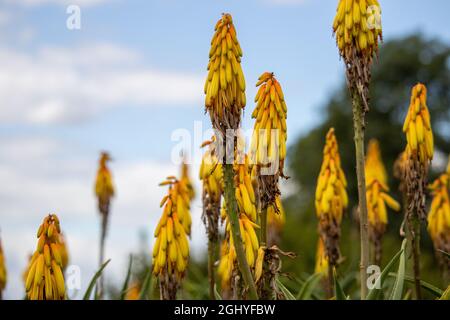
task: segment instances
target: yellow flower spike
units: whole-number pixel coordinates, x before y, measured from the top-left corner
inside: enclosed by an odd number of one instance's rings
[[[222,166],[215,154],[214,136],[212,140],[206,142],[201,146],[208,146],[207,150],[204,154],[201,162],[199,177],[203,181],[203,185],[204,193],[208,194],[212,201],[216,203],[220,203],[220,198],[223,192],[223,181]]]
[[[175,299],[177,289],[185,275],[189,259],[189,250],[188,235],[190,231],[190,202],[189,189],[186,181],[177,180],[176,178],[172,177],[166,181],[170,181],[168,195],[163,198],[163,213],[155,230],[155,241],[152,254],[153,260],[153,275],[158,276],[161,290],[161,299]],[[183,219],[179,218],[181,213],[183,214]]]
[[[99,164],[99,168],[97,174],[95,185],[95,193],[98,199],[98,204],[99,210],[102,215],[108,215],[109,211],[110,201],[113,196],[115,192],[111,173],[107,165],[107,164],[111,159],[110,155],[106,152],[102,152],[100,157]]]
[[[0,240],[0,300],[2,297],[2,293],[6,286],[7,280],[7,273],[4,255],[2,245]]]
[[[271,163],[276,159],[280,161],[279,171],[282,175],[286,153],[286,149],[287,131],[285,123],[287,115],[287,109],[285,105],[284,95],[280,85],[273,73],[265,72],[260,76],[256,86],[261,86],[255,98],[257,104],[252,114],[252,118],[256,118],[252,140],[252,147],[250,151],[252,162],[263,166]]]
[[[245,80],[241,65],[242,51],[236,36],[236,31],[230,14],[223,14],[221,18],[216,25],[214,34],[211,43],[211,48],[209,53],[208,74],[205,82],[204,91],[206,96],[205,101],[206,110],[209,112],[214,128],[220,130],[224,133],[226,129],[236,129],[239,127],[241,112],[246,103],[245,90]]]
[[[371,57],[377,53],[379,40],[382,40],[382,31],[380,17],[381,13],[381,9],[377,0],[340,0],[338,6],[336,15],[333,24],[333,31],[336,37],[336,41],[341,55],[346,60],[352,59],[352,51],[355,49],[358,55]]]
[[[62,247],[59,221],[56,215],[50,214],[44,220],[39,229],[39,243],[42,243],[42,251],[39,250],[39,246],[30,260],[25,277],[25,289],[28,299],[33,300],[65,300],[65,289],[64,276],[62,270],[63,265],[61,257],[61,247]],[[51,230],[49,237],[49,230]]]
[[[324,245],[322,239],[319,237],[317,245],[316,256],[315,273],[320,274],[327,275],[328,271],[328,261]]]
[[[449,186],[450,175],[447,171],[434,181],[429,187],[433,198],[428,215],[428,230],[433,242],[435,249],[437,249],[448,252],[450,245],[450,240],[449,236],[450,232],[450,206],[448,185]]]
[[[428,108],[426,103],[427,101],[427,90],[424,84],[418,83],[412,90],[411,101],[406,118],[404,123],[403,130],[405,132],[407,140],[407,151],[409,155],[416,154],[421,163],[423,164],[427,163],[433,159],[434,147],[434,141]]]
[[[329,245],[326,250],[328,259],[332,265],[336,265],[339,258],[339,250],[338,245],[340,230],[340,226],[344,210],[348,204],[348,200],[347,193],[345,188],[346,182],[341,166],[337,140],[334,132],[334,128],[331,128],[326,135],[326,141],[323,153],[323,161],[317,183],[315,203],[316,205],[316,213],[319,219],[319,228],[321,236],[323,240],[328,239]]]

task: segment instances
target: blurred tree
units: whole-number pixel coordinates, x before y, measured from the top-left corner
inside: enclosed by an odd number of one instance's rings
[[[404,38],[388,41],[381,46],[378,60],[374,64],[371,89],[371,109],[367,117],[366,132],[366,143],[371,138],[377,138],[380,142],[383,160],[389,175],[389,184],[393,192],[397,192],[398,184],[392,176],[393,163],[405,146],[405,137],[402,131],[403,122],[408,108],[411,89],[418,81],[424,83],[428,89],[428,106],[430,110],[433,130],[435,135],[436,158],[446,158],[450,151],[450,67],[450,46],[436,39],[426,39],[421,33]],[[351,104],[343,75],[343,83],[324,108],[324,117],[323,122],[293,144],[289,151],[289,172],[299,189],[298,193],[286,201],[288,216],[292,223],[286,223],[284,242],[285,248],[300,253],[295,262],[286,261],[286,267],[292,271],[302,271],[311,273],[314,268],[314,261],[317,220],[313,203],[317,178],[322,160],[322,150],[326,133],[330,127],[335,127],[338,140],[343,168],[347,177],[350,205],[356,206],[357,200],[357,191],[355,166]],[[359,253],[359,236],[354,222],[347,217],[344,226],[341,249],[344,257],[351,257],[351,264],[357,264]],[[389,237],[384,241],[385,253],[383,258],[384,264],[400,246],[398,231],[402,218],[402,214],[394,216],[390,211]],[[428,235],[423,243],[427,248],[422,251],[430,256],[423,259],[423,268],[433,263],[432,248]],[[435,274],[424,274],[424,279],[439,281],[438,267],[429,267]],[[302,233],[296,231],[300,224]],[[346,269],[345,262],[341,269]],[[400,199],[398,192],[395,198]]]

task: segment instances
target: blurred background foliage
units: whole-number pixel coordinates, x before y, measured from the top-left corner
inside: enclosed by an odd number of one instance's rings
[[[281,250],[296,252],[296,259],[283,258],[284,283],[296,294],[301,283],[314,272],[316,248],[318,238],[314,199],[316,182],[322,160],[322,150],[326,133],[330,127],[334,127],[338,139],[343,168],[347,177],[350,202],[342,227],[341,246],[342,262],[338,271],[341,283],[346,293],[355,296],[359,295],[357,282],[359,266],[359,227],[354,218],[354,211],[357,204],[357,198],[351,105],[343,73],[342,82],[330,96],[329,101],[320,107],[323,114],[323,121],[305,135],[291,139],[291,146],[288,154],[290,182],[296,185],[295,193],[284,200],[287,219],[280,245]],[[428,89],[428,101],[435,138],[436,155],[430,174],[430,181],[444,170],[450,150],[450,47],[439,40],[427,38],[421,34],[414,34],[407,37],[386,42],[381,47],[378,59],[374,62],[371,86],[371,110],[367,116],[366,143],[373,137],[379,140],[383,158],[389,177],[389,185],[393,196],[401,202],[401,196],[398,191],[398,181],[393,178],[392,173],[393,164],[400,152],[404,149],[406,142],[402,127],[409,104],[411,89],[418,81],[424,83]],[[184,289],[180,294],[180,298],[193,299],[208,299],[206,257],[204,261],[195,261],[191,258],[188,275],[183,284]],[[444,289],[447,285],[442,277],[435,258],[432,243],[424,225],[422,243],[422,279]],[[383,240],[383,268],[400,248],[402,242],[399,233],[404,214],[390,211],[387,232]],[[134,259],[132,282],[142,283],[151,260],[150,253],[142,240],[143,246]],[[324,298],[324,293],[319,286],[313,293],[314,298]],[[120,296],[120,288],[110,288],[111,298]],[[153,281],[153,296],[157,299],[157,289]],[[301,108],[302,106],[291,106],[289,108]]]

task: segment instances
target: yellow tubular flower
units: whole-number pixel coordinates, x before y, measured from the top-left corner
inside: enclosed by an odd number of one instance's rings
[[[325,249],[324,244],[321,238],[319,237],[317,245],[316,257],[315,272],[317,274],[322,274],[327,275],[328,271],[328,261]]]
[[[99,168],[97,174],[95,186],[95,193],[98,199],[98,205],[100,213],[104,215],[107,215],[109,211],[110,200],[114,195],[114,188],[112,180],[112,176],[107,164],[111,159],[110,155],[106,152],[102,152],[100,157],[99,164]]]
[[[431,191],[433,198],[428,216],[428,230],[433,241],[435,248],[448,252],[450,249],[450,209],[449,192],[448,190],[450,177],[450,173],[444,173],[432,183],[429,187]]]
[[[182,163],[181,174],[181,180],[186,186],[188,190],[189,199],[192,200],[195,198],[195,191],[193,185],[189,176],[189,166],[184,162]]]
[[[371,57],[378,51],[378,46],[379,40],[382,40],[382,33],[380,17],[381,13],[381,9],[377,0],[340,0],[338,6],[336,15],[333,24],[333,31],[336,36],[336,41],[342,57],[347,61],[351,59],[352,55],[352,50],[356,50],[357,55]]]
[[[211,48],[209,54],[208,73],[204,88],[204,93],[206,94],[205,105],[207,110],[210,114],[214,128],[219,129],[237,129],[239,124],[241,111],[246,105],[245,86],[245,81],[241,65],[242,51],[237,38],[231,15],[229,14],[223,14],[221,19],[216,23],[215,32],[211,41]]]
[[[2,245],[0,240],[0,298],[1,300],[3,289],[4,291],[7,281],[7,274],[4,256]]]
[[[61,233],[59,237],[60,249],[62,264],[63,271],[65,270],[68,264],[69,258],[69,256],[67,246],[64,235]]]
[[[214,142],[208,141],[202,144],[204,146],[208,145],[209,146],[208,150],[204,153],[201,164],[199,173],[199,177],[203,182],[203,186],[204,190],[211,198],[214,203],[220,203],[220,198],[223,192],[223,183],[222,168],[221,164],[215,155]]]
[[[56,215],[50,213],[43,221],[37,232],[38,241],[37,248],[30,261],[28,268],[25,286],[27,296],[29,300],[65,300],[65,285],[63,271],[63,263],[60,236],[61,232],[59,220]]]
[[[367,201],[369,226],[372,230],[374,232],[379,235],[383,234],[388,221],[386,206],[396,211],[400,211],[400,204],[386,193],[390,190],[387,184],[387,177],[385,168],[382,162],[378,141],[372,139],[369,144],[365,165],[366,179],[366,185]]]
[[[188,190],[186,186],[183,182],[172,177],[168,177],[168,179],[159,185],[169,185],[169,193],[161,200],[161,207],[164,206],[162,215],[154,233],[156,239],[153,248],[153,274],[159,275],[163,278],[167,276],[170,280],[179,283],[185,274],[189,258],[189,245],[187,236],[190,231],[191,220],[190,219]]]
[[[286,217],[285,212],[280,199],[280,196],[277,196],[276,201],[276,206],[280,212],[276,212],[276,211],[273,205],[270,205],[267,210],[267,220],[269,227],[269,229],[273,229],[280,233],[283,228],[285,224]]]
[[[348,207],[348,198],[346,190],[347,183],[344,172],[341,167],[341,163],[338,148],[338,144],[334,132],[334,128],[331,128],[327,134],[326,138],[326,142],[323,153],[323,160],[317,184],[315,199],[316,211],[318,218],[327,220],[328,221],[333,220],[339,225],[342,219],[344,209]]]
[[[282,173],[286,153],[287,125],[286,127],[287,109],[283,92],[279,83],[275,78],[273,73],[265,72],[260,77],[256,85],[259,89],[255,98],[256,106],[252,114],[252,118],[256,119],[253,133],[251,151],[253,162],[259,165],[265,165],[273,163],[278,158],[280,162],[280,172]],[[276,135],[272,137],[272,130],[276,130]],[[278,141],[274,140],[276,137]]]
[[[237,205],[238,203],[240,232],[242,237],[246,258],[250,268],[254,268],[259,246],[259,241],[255,229],[260,228],[256,223],[256,201],[255,194],[250,175],[250,169],[247,156],[245,156],[245,160],[243,164],[234,164]],[[218,273],[221,277],[223,282],[229,283],[235,269],[237,263],[235,250],[231,233],[231,227],[227,218],[225,201],[224,200],[221,212],[222,217],[225,216],[226,222],[226,242],[223,246],[222,256],[219,265]]]
[[[410,105],[404,124],[403,131],[406,135],[407,139],[407,146],[406,150],[408,155],[417,154],[419,161],[424,165],[433,159],[434,143],[433,135],[431,125],[430,116],[427,105],[427,90],[424,84],[418,83],[412,90]]]
[[[128,289],[125,296],[125,300],[139,300],[140,292],[140,287],[139,283],[134,283]]]

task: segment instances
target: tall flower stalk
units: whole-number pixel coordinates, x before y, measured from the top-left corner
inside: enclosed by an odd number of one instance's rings
[[[104,255],[106,235],[107,233],[108,222],[110,211],[110,203],[115,192],[111,173],[107,165],[111,158],[107,152],[102,152],[100,156],[99,165],[96,178],[95,187],[95,192],[98,202],[98,209],[101,216],[101,232],[100,237],[99,260],[99,266],[102,266],[104,262]],[[103,277],[100,275],[98,289],[96,294],[100,299],[103,295]]]
[[[361,248],[360,274],[361,278],[361,299],[365,299],[367,294],[367,267],[369,263],[369,247],[368,224],[364,162],[365,157],[364,148],[365,115],[369,110],[369,86],[371,75],[371,67],[373,58],[378,50],[378,43],[382,38],[382,33],[380,17],[381,10],[377,0],[339,0],[336,16],[333,23],[333,29],[340,54],[345,62],[347,82],[353,106],[353,117],[354,135],[359,204]]]
[[[250,298],[254,299],[258,298],[255,285],[250,268],[245,258],[242,235],[239,228],[238,207],[236,202],[233,169],[236,147],[236,133],[240,125],[242,110],[246,105],[245,86],[245,80],[241,65],[242,50],[239,44],[232,18],[230,14],[223,14],[221,19],[216,24],[209,54],[208,73],[204,89],[206,95],[205,102],[206,111],[209,113],[214,130],[215,128],[219,151],[218,156],[223,165],[224,193],[230,225],[240,271],[249,291]]]
[[[38,230],[37,234],[38,242],[36,250],[32,256],[26,274],[25,291],[29,300],[64,300],[66,295],[63,271],[63,261],[60,238],[61,230],[59,220],[56,215],[50,213],[43,221]]]
[[[365,161],[367,197],[369,229],[369,234],[374,250],[374,261],[379,266],[381,265],[382,251],[382,238],[385,232],[388,221],[387,209],[388,207],[396,211],[400,211],[400,204],[390,196],[388,194],[389,190],[386,171],[382,161],[380,148],[377,140],[370,140],[368,147],[366,162]]]
[[[211,141],[207,141],[203,143],[203,147],[207,146],[208,148],[203,156],[199,174],[200,179],[203,183],[202,199],[203,205],[202,220],[205,225],[208,239],[208,269],[209,289],[210,299],[215,299],[214,289],[215,287],[215,278],[214,265],[217,257],[219,236],[219,220],[221,204],[221,199],[223,192],[223,186],[222,167],[217,158],[215,151],[214,139]]]
[[[163,300],[175,300],[177,292],[185,275],[189,258],[189,248],[188,237],[191,227],[190,202],[189,189],[186,183],[171,176],[159,185],[169,185],[169,189],[168,194],[161,200],[160,207],[164,206],[163,212],[158,224],[154,232],[155,240],[152,253],[153,259],[153,274],[159,278],[160,298]]]
[[[348,197],[346,189],[347,181],[344,173],[342,169],[337,140],[334,132],[334,128],[331,128],[326,135],[326,141],[323,153],[323,160],[316,187],[315,200],[316,213],[319,220],[319,233],[324,245],[328,263],[328,292],[331,296],[333,284],[333,270],[338,264],[340,256],[339,243],[341,231],[341,224],[344,211],[348,205]]]
[[[5,262],[4,254],[1,242],[1,239],[0,241],[0,300],[2,300],[3,292],[3,291],[5,288],[7,281],[7,272]]]
[[[431,191],[433,198],[428,215],[428,231],[432,239],[436,254],[444,272],[444,278],[448,278],[450,275],[450,259],[446,259],[442,253],[437,251],[438,250],[446,252],[450,252],[450,202],[449,198],[450,178],[450,159],[447,169],[447,171],[439,176],[429,187]]]
[[[427,90],[425,86],[419,83],[412,90],[409,109],[404,123],[403,130],[406,135],[407,141],[407,145],[405,151],[406,162],[404,167],[403,178],[405,182],[406,194],[406,218],[408,233],[408,240],[413,253],[413,258],[415,289],[415,294],[417,299],[421,299],[420,266],[420,230],[422,222],[426,222],[425,193],[426,188],[428,171],[430,163],[433,158],[434,148],[433,133],[432,133],[430,117],[427,105]]]
[[[272,72],[264,72],[259,78],[256,86],[259,88],[255,98],[256,106],[252,114],[252,116],[255,120],[250,152],[252,161],[255,165],[253,170],[256,181],[258,197],[258,210],[260,218],[261,231],[260,235],[261,247],[268,247],[268,228],[267,217],[269,208],[278,214],[280,211],[278,199],[280,195],[279,182],[279,177],[285,177],[283,171],[286,152],[287,126],[286,127],[287,108],[281,86]],[[264,269],[262,285],[260,285],[260,296],[267,299],[273,296],[273,290],[270,290],[270,279],[275,276],[268,271],[269,260],[264,259]]]

